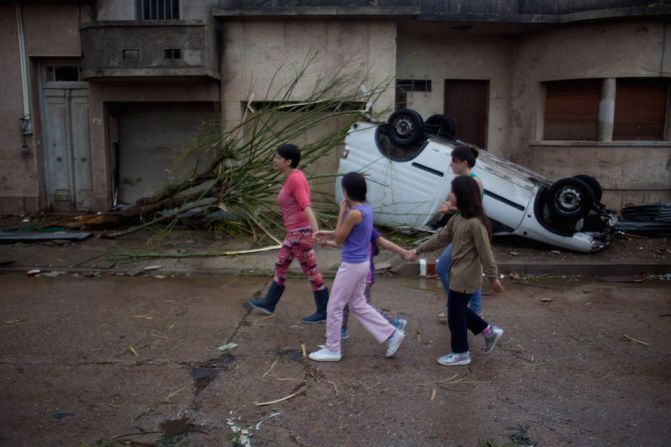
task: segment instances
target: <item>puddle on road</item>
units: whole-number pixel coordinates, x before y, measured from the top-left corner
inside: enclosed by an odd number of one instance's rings
[[[194,430],[195,426],[188,417],[183,417],[183,418],[171,420],[167,420],[160,423],[160,429],[164,436],[164,437],[169,438],[186,434]]]
[[[191,377],[194,383],[194,393],[198,394],[215,380],[220,371],[228,371],[232,368],[229,366],[237,360],[235,356],[229,353],[224,353],[218,357],[210,359],[195,367],[191,371]]]
[[[195,390],[195,394],[200,393],[204,389],[212,382],[214,381],[218,374],[219,370],[215,368],[206,368],[198,367],[192,369],[191,373],[191,377],[194,383]]]
[[[279,347],[276,351],[277,356],[282,358],[286,358],[293,361],[302,362],[303,360],[303,355],[302,351],[297,349],[284,347]]]

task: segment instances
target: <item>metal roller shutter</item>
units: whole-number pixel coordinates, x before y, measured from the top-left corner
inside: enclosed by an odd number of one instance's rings
[[[666,116],[668,89],[668,81],[664,79],[617,79],[613,140],[644,140],[651,141],[664,139],[664,128]]]
[[[209,103],[171,104],[127,104],[117,107],[119,124],[118,169],[117,181],[118,191],[118,201],[122,203],[133,203],[139,198],[151,196],[160,191],[168,184],[190,173],[195,164],[195,159],[190,159],[176,166],[175,161],[179,155],[196,137],[202,123],[214,118],[214,105]]]

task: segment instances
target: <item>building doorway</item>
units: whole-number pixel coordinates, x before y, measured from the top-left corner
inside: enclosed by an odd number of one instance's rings
[[[145,103],[109,103],[112,147],[115,170],[115,202],[129,204],[135,203],[140,198],[151,197],[158,193],[171,183],[188,178],[194,174],[194,168],[207,166],[211,161],[212,153],[205,154],[198,152],[185,157],[185,152],[193,143],[197,139],[202,126],[209,127],[218,122],[217,105],[211,102],[188,102],[174,103],[170,102],[158,103],[149,102]]]
[[[477,80],[445,80],[444,97],[444,114],[453,118],[455,125],[455,134],[458,139],[475,145],[481,148],[486,148],[486,137],[488,113],[488,101],[489,81]]]
[[[79,80],[79,66],[75,64],[43,64],[41,68],[41,116],[43,135],[44,170],[47,202],[47,206],[57,212],[84,211],[90,210],[92,206],[92,182],[89,131],[89,99],[88,84]]]

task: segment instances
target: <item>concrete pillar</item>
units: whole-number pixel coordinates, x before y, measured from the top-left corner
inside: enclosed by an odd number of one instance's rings
[[[601,95],[601,100],[599,106],[599,140],[603,142],[611,142],[613,139],[614,117],[614,112],[616,88],[616,78],[608,78],[603,80]]]
[[[534,117],[532,134],[533,136],[533,141],[540,141],[544,140],[544,131],[545,109],[545,104],[546,88],[544,83],[538,83],[537,93],[536,96],[537,100],[535,113]]]
[[[667,99],[666,114],[664,130],[664,140],[671,140],[671,92],[667,94]]]

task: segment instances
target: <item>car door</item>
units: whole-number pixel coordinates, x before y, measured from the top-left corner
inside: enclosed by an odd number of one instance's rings
[[[539,187],[545,180],[533,172],[502,158],[496,156],[486,151],[481,150],[473,171],[482,181],[484,188],[483,206],[488,217],[504,227],[497,228],[497,233],[512,233],[519,227],[527,212],[533,214],[533,201],[538,191]]]

